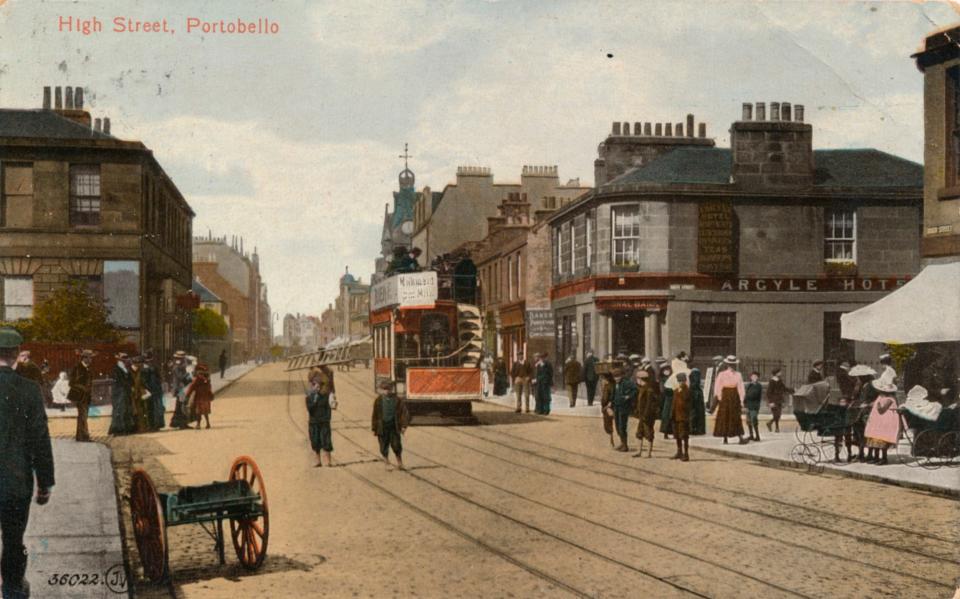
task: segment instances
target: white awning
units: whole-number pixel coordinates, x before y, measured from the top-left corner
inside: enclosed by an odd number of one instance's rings
[[[841,336],[845,339],[874,342],[913,343],[960,341],[960,262],[928,266],[904,286],[872,304],[841,317]]]

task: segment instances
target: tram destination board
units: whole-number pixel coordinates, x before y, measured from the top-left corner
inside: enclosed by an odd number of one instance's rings
[[[437,273],[433,271],[426,271],[422,272],[398,274],[387,278],[377,283],[371,290],[371,310],[375,311],[388,306],[398,306],[402,307],[417,306],[430,306],[436,302],[438,295]]]

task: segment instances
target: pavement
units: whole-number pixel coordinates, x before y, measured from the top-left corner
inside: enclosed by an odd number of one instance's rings
[[[838,475],[901,486],[945,495],[960,495],[960,463],[930,468],[922,467],[911,455],[909,440],[902,438],[897,449],[888,451],[889,464],[883,466],[863,463],[832,462],[834,455],[832,439],[822,444],[814,437],[804,437],[805,446],[816,446],[811,451],[820,458],[813,465],[793,459],[794,448],[802,443],[796,432],[797,426],[795,416],[784,413],[781,419],[781,433],[767,433],[765,423],[769,416],[764,405],[761,414],[761,441],[740,445],[735,440],[727,445],[711,435],[690,437],[690,446],[711,452],[759,462],[780,467],[797,468],[819,472],[828,471]],[[565,391],[556,391],[552,394],[551,415],[601,418],[598,399],[593,406],[587,406],[584,394],[578,396],[577,406],[569,408],[569,398]],[[509,393],[503,396],[489,396],[484,401],[512,408],[516,408],[515,395]],[[708,431],[712,431],[712,417],[708,416]],[[663,442],[662,435],[656,440]],[[840,455],[845,457],[845,448]]]
[[[60,419],[76,418],[76,409],[70,408],[65,411],[47,410],[52,428],[56,483],[50,503],[44,506],[32,505],[25,541],[29,557],[27,577],[34,597],[53,598],[114,598],[128,596],[127,573],[124,563],[114,470],[110,448],[101,443],[78,443],[63,432],[72,430],[71,423]],[[223,380],[216,373],[212,381],[215,392],[223,391],[257,366],[253,363],[229,367]],[[95,439],[105,439],[96,429],[105,429],[110,411],[108,407],[91,412],[91,428]],[[166,404],[172,408],[172,397],[168,395]]]

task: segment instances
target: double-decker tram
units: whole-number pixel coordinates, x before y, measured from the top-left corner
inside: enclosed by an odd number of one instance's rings
[[[398,394],[405,398],[414,424],[439,424],[474,423],[471,402],[482,399],[481,373],[479,366],[482,355],[481,333],[482,327],[480,312],[477,306],[477,285],[476,268],[467,257],[444,265],[440,269],[392,274],[372,287],[370,320],[373,342],[375,385],[384,380],[395,380]]]

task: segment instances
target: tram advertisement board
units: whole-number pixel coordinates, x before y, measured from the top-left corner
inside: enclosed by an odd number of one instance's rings
[[[433,305],[437,299],[438,295],[437,273],[433,271],[398,274],[387,278],[373,286],[371,290],[371,310],[375,311],[388,306],[406,307],[413,306],[426,306]]]

